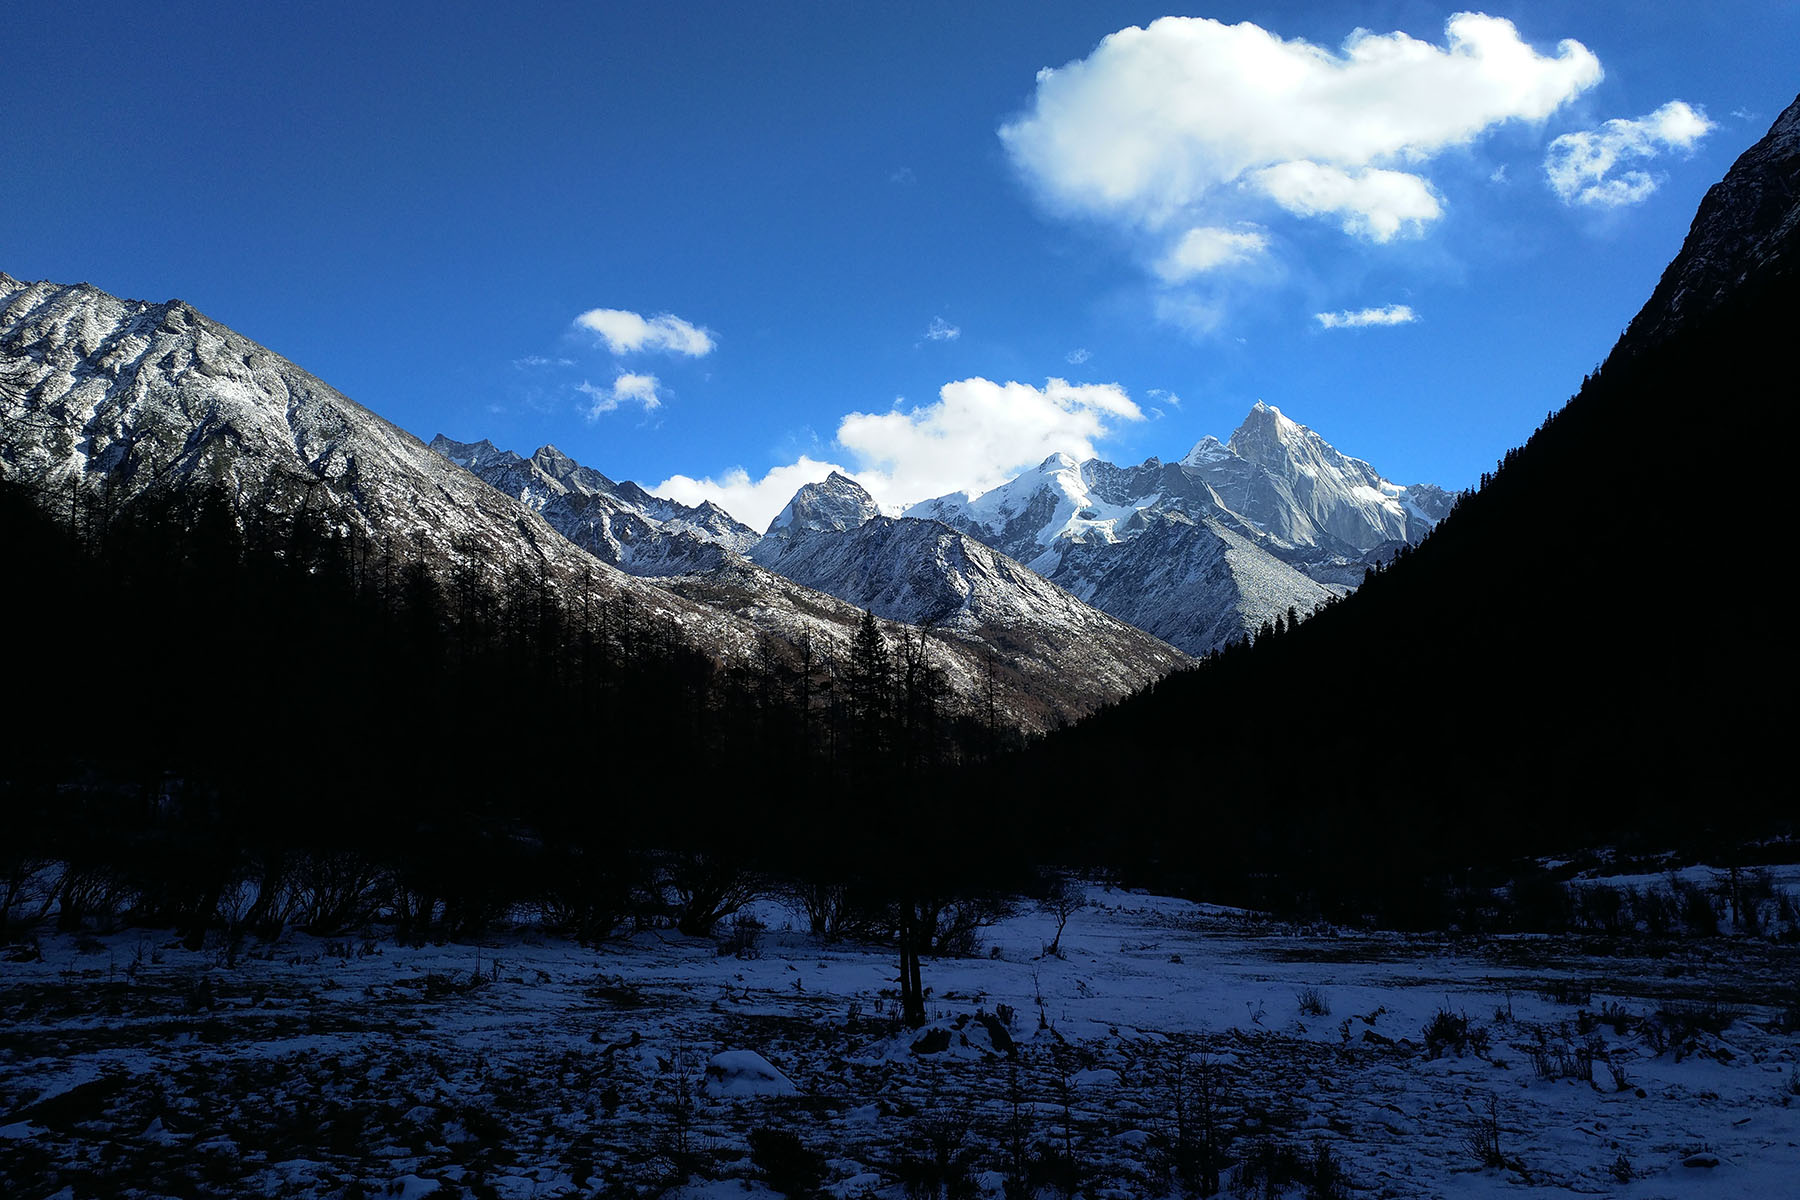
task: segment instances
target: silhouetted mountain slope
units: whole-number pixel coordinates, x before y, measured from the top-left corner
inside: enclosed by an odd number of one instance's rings
[[[1129,760],[1136,779],[1103,832],[1104,854],[1213,875],[1283,867],[1321,887],[1401,866],[1426,868],[1616,836],[1694,843],[1709,832],[1759,832],[1795,818],[1785,752],[1791,735],[1793,640],[1778,578],[1796,388],[1791,345],[1800,303],[1794,192],[1779,206],[1737,174],[1791,178],[1800,152],[1800,101],[1711,194],[1676,264],[1632,328],[1659,332],[1629,340],[1416,549],[1296,630],[1226,653],[1054,738],[1026,760],[1020,792],[1087,797]],[[1673,319],[1669,278],[1729,280],[1726,290]],[[1578,527],[1565,520],[1570,496],[1583,496],[1587,515]]]

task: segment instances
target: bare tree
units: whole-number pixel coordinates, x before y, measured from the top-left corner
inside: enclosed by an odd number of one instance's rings
[[[1043,950],[1045,956],[1062,957],[1060,942],[1067,924],[1074,912],[1086,906],[1087,902],[1086,890],[1077,880],[1065,875],[1058,875],[1053,878],[1044,897],[1038,901],[1039,910],[1056,919],[1056,929],[1052,940]]]

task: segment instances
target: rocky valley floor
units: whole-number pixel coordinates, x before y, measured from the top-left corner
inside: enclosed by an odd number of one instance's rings
[[[894,1019],[896,966],[885,948],[818,941],[778,905],[759,910],[768,930],[741,956],[661,930],[597,950],[531,936],[409,949],[381,936],[183,949],[166,933],[129,930],[79,938],[47,934],[0,965],[0,1194],[21,1197],[767,1196],[818,1189],[838,1197],[1195,1194],[1212,1159],[1225,1194],[1399,1197],[1565,1195],[1790,1196],[1800,1175],[1800,947],[1735,937],[1657,944],[1640,939],[1396,937],[1293,927],[1187,902],[1095,887],[1069,922],[1060,958],[1043,956],[1054,922],[1033,908],[985,930],[978,957],[925,962],[932,1024],[904,1034]]]

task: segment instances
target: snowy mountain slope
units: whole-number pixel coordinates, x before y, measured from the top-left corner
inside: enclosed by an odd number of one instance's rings
[[[752,566],[725,544],[750,534],[716,510],[685,508],[609,481],[547,448],[527,461],[480,443],[458,444],[457,456],[530,484],[535,506],[508,495],[287,361],[178,301],[156,304],[118,299],[86,284],[27,283],[0,273],[0,477],[44,489],[108,489],[128,495],[153,485],[222,485],[241,511],[311,508],[376,551],[386,548],[438,566],[472,562],[499,583],[513,567],[547,575],[568,596],[583,588],[721,661],[749,661],[769,639],[792,645],[804,638],[825,658],[844,658],[862,610]],[[1105,651],[1088,645],[1006,666],[998,673],[1000,713],[1028,730],[1048,728],[1151,681],[1174,664],[1170,652],[1145,638],[1130,660],[1102,661]],[[586,508],[658,525],[673,555],[702,547],[722,565],[660,584],[619,571],[566,539],[543,516],[575,513],[581,496]],[[935,635],[932,648],[957,691],[972,704],[986,686],[988,645]],[[611,529],[631,566],[650,568],[642,539],[629,543],[596,514],[594,524]],[[887,623],[891,643],[905,631]]]
[[[936,521],[875,515],[875,501],[855,482],[836,474],[824,483],[805,487],[751,552],[752,560],[792,580],[842,598],[886,618],[930,627],[952,636],[968,638],[1051,669],[1059,658],[1075,658],[1084,673],[1113,673],[1112,663],[1153,663],[1166,670],[1182,664],[1185,657],[1144,632],[1089,605],[975,539]]]
[[[1213,518],[1194,519],[1175,509],[1146,513],[1133,536],[1118,543],[1076,543],[1066,549],[1057,574],[1070,581],[1074,594],[1099,608],[1192,653],[1202,653],[1254,634],[1264,624],[1293,611],[1304,616],[1330,598],[1334,591],[1273,556],[1250,537]]]
[[[936,666],[942,668],[953,691],[966,698],[981,696],[991,666],[1004,708],[1019,727],[1035,731],[1050,729],[1135,690],[1188,663],[1185,655],[1140,630],[1079,603],[1039,580],[1036,586],[1060,594],[1060,600],[1045,598],[1040,608],[975,602],[926,629]],[[903,552],[871,556],[870,560],[888,564],[896,585],[870,588],[874,602],[866,606],[839,599],[826,591],[740,559],[708,571],[666,578],[658,582],[681,597],[757,617],[767,609],[830,613],[835,621],[858,619],[865,606],[877,612],[884,593],[902,601],[892,611],[929,611],[932,605],[913,603],[917,596],[946,585],[935,581],[911,591],[897,580],[917,570]],[[993,570],[970,586],[974,593],[1006,589],[1002,571]],[[883,626],[891,648],[915,626],[883,618]],[[821,534],[822,539],[857,539],[861,530]],[[882,517],[871,525],[913,524]],[[982,613],[987,620],[968,620],[970,613]]]
[[[637,576],[656,577],[709,569],[724,561],[724,552],[741,554],[757,541],[757,534],[708,501],[694,508],[646,493],[634,483],[618,483],[547,445],[528,458],[496,448],[491,442],[461,443],[439,434],[429,447],[539,513],[553,528],[601,560]]]
[[[1799,96],[1777,118],[1766,135],[1737,159],[1724,178],[1707,190],[1680,251],[1666,269],[1650,298],[1628,327],[1624,340],[1632,348],[1653,343],[1710,312],[1753,276],[1768,272],[1800,270],[1800,100]]]
[[[1368,567],[1419,539],[1449,510],[1455,496],[1431,485],[1404,487],[1387,481],[1365,462],[1343,455],[1313,432],[1259,401],[1228,443],[1206,437],[1177,463],[1153,458],[1133,468],[1058,454],[996,489],[974,497],[952,493],[911,507],[905,515],[939,520],[1025,564],[1090,603],[1197,655],[1219,647],[1294,609],[1307,613],[1329,596],[1356,587]]]
[[[442,562],[472,558],[499,576],[516,564],[568,577],[599,565],[558,536],[540,518],[426,449],[424,445],[291,363],[176,300],[161,305],[117,299],[88,285],[26,284],[0,274],[0,475],[40,487],[122,488],[128,495],[156,483],[217,482],[241,507],[322,507],[341,530]],[[690,607],[643,589],[644,603],[672,617],[688,616]],[[597,571],[606,591],[627,587],[623,576]]]

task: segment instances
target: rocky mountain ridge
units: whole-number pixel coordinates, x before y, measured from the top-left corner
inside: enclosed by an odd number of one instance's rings
[[[527,461],[476,443],[458,444],[470,460],[482,456],[531,494],[530,504],[495,487],[288,361],[177,300],[161,304],[119,299],[86,284],[27,283],[0,274],[0,477],[48,494],[76,490],[124,498],[154,486],[219,487],[240,512],[312,510],[363,547],[447,573],[460,564],[485,572],[498,584],[518,570],[548,581],[566,596],[593,596],[722,662],[748,662],[768,649],[807,641],[824,658],[846,655],[861,610],[745,563],[731,548],[752,535],[716,509],[677,506],[586,471],[549,448]],[[931,643],[953,690],[972,703],[995,681],[1003,717],[1028,730],[1047,728],[1148,683],[1182,661],[1179,654],[1120,622],[1115,639],[1052,639],[992,671],[987,644],[936,634]],[[584,518],[595,550],[642,571],[686,570],[659,582],[623,571],[563,535],[545,517]],[[694,573],[695,557],[716,554],[723,566]]]
[[[1153,458],[1132,468],[1059,454],[997,488],[977,496],[953,494],[912,505],[905,514],[939,520],[1024,563],[1078,597],[1196,655],[1216,650],[1291,612],[1303,614],[1358,585],[1368,567],[1419,541],[1450,510],[1455,495],[1433,485],[1393,485],[1367,463],[1340,453],[1319,435],[1259,400],[1227,443],[1206,436],[1176,463]]]

